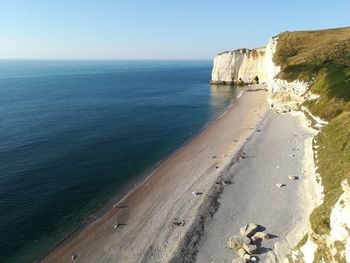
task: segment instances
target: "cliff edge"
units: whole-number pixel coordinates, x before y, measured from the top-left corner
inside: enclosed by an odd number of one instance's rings
[[[308,230],[304,237],[288,256],[288,262],[350,262],[350,150],[350,27],[343,28],[311,31],[284,32],[270,39],[266,47],[250,50],[242,49],[219,54],[215,57],[212,75],[212,82],[222,84],[252,83],[257,80],[266,83],[272,97],[282,97],[294,102],[295,107],[302,110],[310,120],[310,124],[320,132],[313,139],[314,158],[317,165],[315,173],[324,188],[322,204],[315,208],[310,216]]]

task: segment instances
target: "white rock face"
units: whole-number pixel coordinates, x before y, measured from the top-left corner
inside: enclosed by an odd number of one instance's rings
[[[332,241],[344,241],[349,238],[348,228],[350,230],[350,188],[347,180],[344,180],[341,185],[342,185],[343,193],[339,198],[336,204],[331,213],[330,220],[330,225],[331,229],[330,233],[330,237]]]
[[[304,246],[299,249],[302,251],[304,258],[303,256],[303,261],[306,263],[313,263],[314,261],[314,255],[318,247],[316,244],[309,240],[308,240]]]
[[[308,87],[308,83],[296,80],[292,82],[288,82],[284,80],[277,78],[277,76],[280,71],[280,67],[275,65],[273,61],[273,56],[276,50],[277,42],[279,37],[273,37],[269,39],[269,43],[266,47],[265,58],[265,62],[267,81],[267,88],[274,93],[284,91],[291,92],[297,95],[301,95],[305,93]]]
[[[214,59],[214,63],[212,73],[212,83],[225,84],[230,84],[237,83],[237,81],[241,79],[245,83],[252,83],[257,75],[260,83],[267,83],[267,88],[273,92],[279,92],[284,91],[291,92],[297,95],[302,95],[308,89],[308,83],[300,81],[286,82],[288,81],[277,78],[277,76],[280,71],[280,67],[275,65],[273,61],[273,56],[275,52],[278,38],[274,37],[269,40],[268,45],[264,48],[258,48],[250,50],[248,49],[241,49],[233,51],[225,52],[218,54]]]
[[[214,60],[214,64],[212,72],[212,83],[224,83],[228,84],[235,83],[240,79],[245,83],[252,83],[257,75],[260,83],[266,82],[265,61],[265,48],[257,48],[252,50],[246,49],[242,49],[221,53],[216,56]]]

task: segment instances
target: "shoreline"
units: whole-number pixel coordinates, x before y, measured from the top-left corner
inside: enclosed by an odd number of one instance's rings
[[[235,101],[229,105],[227,107],[225,111],[215,118],[211,119],[203,125],[203,127],[183,142],[179,147],[172,151],[154,164],[146,168],[144,171],[137,175],[132,179],[126,185],[121,188],[119,192],[113,195],[107,202],[102,205],[102,207],[98,207],[91,212],[85,215],[81,223],[79,224],[66,234],[63,238],[34,261],[35,262],[40,262],[52,252],[66,242],[68,242],[72,239],[78,234],[86,227],[90,224],[97,220],[105,214],[114,204],[118,206],[121,203],[134,191],[148,180],[156,171],[160,166],[174,155],[180,150],[188,144],[189,144],[200,134],[211,125],[223,117],[234,107],[235,107],[239,100],[244,94],[245,92],[254,91],[256,90],[251,88],[255,85],[248,85],[242,90],[237,93],[237,97]]]
[[[154,181],[154,177],[156,173],[163,169],[163,166],[177,158],[177,156],[183,154],[184,151],[197,141],[201,139],[200,137],[209,130],[214,128],[217,123],[223,123],[223,121],[229,113],[233,111],[233,109],[240,108],[236,105],[240,104],[240,99],[229,108],[228,108],[226,112],[217,119],[208,124],[208,125],[190,140],[174,152],[154,170],[131,191],[118,202],[119,206],[121,206],[130,199],[134,199],[135,193],[145,191],[141,188],[145,188],[150,181]],[[89,227],[93,226],[98,225],[100,221],[110,221],[112,217],[122,218],[127,213],[120,211],[114,213],[113,209],[109,209],[106,207],[106,212],[99,218],[95,221],[89,222],[83,226],[78,232],[73,233],[51,250],[40,258],[38,261],[43,262],[60,262],[56,259],[64,260],[61,256],[55,258],[54,260],[53,254],[60,255],[64,254],[67,260],[68,254],[80,253],[73,251],[78,250],[67,249],[67,243],[73,243],[77,239],[81,239],[80,237],[84,231],[89,231]],[[247,93],[244,90],[242,97],[245,98]],[[77,257],[79,258],[83,258],[82,254]],[[104,232],[107,229],[104,227]],[[87,257],[90,258],[91,254]],[[100,225],[106,225],[105,223]],[[107,203],[106,206],[109,204],[111,203]],[[266,103],[266,100],[263,101]],[[52,258],[52,261],[49,260]]]

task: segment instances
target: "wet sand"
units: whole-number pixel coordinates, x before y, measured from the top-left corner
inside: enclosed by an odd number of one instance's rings
[[[195,259],[198,243],[203,233],[203,224],[215,213],[218,204],[216,200],[224,186],[215,183],[227,174],[227,170],[237,158],[242,147],[254,131],[256,127],[268,110],[266,99],[266,92],[263,85],[256,85],[251,87],[251,91],[246,91],[235,106],[230,109],[224,116],[212,123],[189,143],[182,147],[159,166],[150,177],[126,197],[115,207],[111,207],[102,216],[73,235],[41,259],[41,262],[72,262],[72,254],[75,262],[180,262],[189,262]],[[118,227],[114,227],[117,221]]]

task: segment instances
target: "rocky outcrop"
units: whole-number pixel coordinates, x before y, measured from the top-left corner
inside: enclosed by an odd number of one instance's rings
[[[252,255],[257,252],[258,246],[261,246],[261,241],[268,239],[268,234],[264,232],[258,232],[259,226],[255,224],[251,223],[245,225],[240,228],[240,235],[234,235],[230,237],[226,247],[233,249],[237,251],[239,258],[235,258],[232,262],[246,262],[257,261],[258,257]]]
[[[266,83],[269,90],[273,92],[279,92],[284,91],[293,93],[297,95],[301,95],[304,94],[308,87],[308,83],[296,80],[291,82],[277,78],[278,74],[280,71],[280,67],[273,62],[273,55],[275,54],[278,37],[271,37],[266,47],[253,49],[239,49],[237,50],[224,52],[217,55],[214,60],[211,83],[216,84],[249,84],[257,82],[262,83]]]
[[[252,50],[248,49],[242,49],[231,51],[221,53],[216,56],[214,60],[214,64],[212,72],[212,84],[228,84],[253,83],[257,80],[261,83],[266,82],[265,61],[265,48],[257,48]]]
[[[258,226],[252,223],[245,225],[244,226],[240,228],[240,232],[242,236],[245,236],[249,238],[255,234],[256,231],[257,233]]]
[[[343,192],[332,211],[330,219],[330,224],[331,228],[330,237],[333,242],[340,241],[345,242],[350,245],[350,239],[349,235],[350,227],[350,187],[348,182],[349,181],[345,180],[341,183]]]
[[[265,58],[265,66],[266,76],[267,88],[274,93],[276,92],[280,92],[284,91],[298,95],[301,95],[305,93],[308,87],[308,84],[309,83],[297,80],[290,82],[278,78],[278,75],[281,69],[273,61],[273,57],[276,50],[277,42],[279,37],[271,37],[266,47]]]
[[[330,221],[330,233],[321,236],[316,234],[310,229],[308,233],[308,238],[305,244],[299,249],[294,250],[291,254],[292,262],[300,262],[311,263],[315,262],[315,255],[320,246],[324,249],[326,248],[329,254],[327,254],[327,263],[350,262],[350,238],[349,234],[350,228],[350,187],[347,179],[341,182],[343,192],[337,201],[331,212]]]

